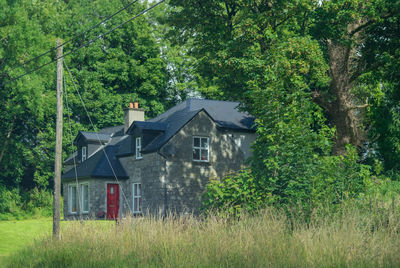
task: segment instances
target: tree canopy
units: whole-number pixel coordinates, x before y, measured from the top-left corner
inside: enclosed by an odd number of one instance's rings
[[[137,100],[150,118],[162,112],[178,101],[175,97],[178,85],[168,85],[173,76],[168,71],[168,60],[175,55],[163,55],[165,44],[160,38],[160,34],[155,21],[155,15],[145,14],[104,36],[88,46],[78,49],[84,44],[134,16],[146,8],[148,4],[137,2],[89,32],[84,32],[129,3],[122,0],[74,1],[3,1],[1,3],[0,28],[1,35],[0,56],[0,100],[2,104],[0,130],[0,157],[1,183],[9,188],[15,187],[21,191],[36,188],[44,190],[52,186],[53,171],[55,124],[55,86],[55,62],[16,80],[13,79],[54,59],[55,51],[31,61],[27,61],[54,47],[56,38],[61,38],[65,41],[70,41],[64,47],[64,53],[79,49],[65,58],[65,63],[68,68],[65,72],[65,92],[68,98],[71,120],[72,135],[76,135],[78,130],[93,130],[85,110],[75,89],[76,84],[96,129],[123,124],[123,109],[132,100]],[[68,121],[64,121],[64,158],[73,151]],[[69,111],[66,106],[64,110],[65,117]]]
[[[171,0],[170,4],[174,7],[169,14],[169,23],[176,28],[174,39],[179,43],[189,42],[194,45],[191,54],[199,60],[197,71],[220,90],[217,95],[210,91],[202,92],[207,96],[225,99],[239,100],[245,109],[257,117],[257,139],[253,148],[255,157],[250,161],[253,179],[249,179],[248,173],[238,179],[251,181],[253,192],[269,194],[260,198],[266,202],[313,204],[316,200],[321,201],[318,196],[314,199],[312,193],[319,193],[332,202],[337,202],[342,190],[331,188],[330,179],[336,183],[355,180],[345,195],[350,196],[359,191],[369,172],[369,167],[360,164],[382,160],[387,170],[393,168],[397,158],[397,109],[398,73],[385,70],[389,66],[397,66],[399,53],[398,37],[395,33],[398,28],[399,1],[352,1],[348,0],[328,1],[247,1],[237,0],[203,1],[193,0],[189,1]],[[212,194],[241,188],[235,185],[231,188],[217,182],[211,190]],[[325,189],[331,189],[337,196],[330,200]],[[211,194],[210,200],[218,200],[222,196]],[[354,158],[354,151],[349,145],[357,149],[359,156]],[[336,167],[336,171],[326,169],[330,165]]]
[[[54,59],[54,51],[32,61],[27,61],[54,47],[56,38],[72,41],[65,45],[64,52],[79,49],[65,58],[66,72],[65,85],[68,96],[73,136],[80,130],[91,130],[92,126],[75,90],[76,85],[85,103],[96,129],[123,123],[122,109],[131,100],[138,100],[147,111],[146,115],[151,118],[190,96],[239,101],[242,109],[257,117],[257,139],[253,147],[253,158],[248,162],[252,172],[241,172],[264,202],[281,203],[293,203],[297,200],[310,206],[332,193],[329,202],[338,202],[338,196],[354,196],[363,190],[363,183],[370,174],[383,172],[395,179],[399,177],[400,143],[399,89],[400,45],[399,27],[400,0],[337,0],[333,1],[295,0],[264,1],[254,0],[171,0],[85,47],[78,49],[84,44],[139,13],[149,5],[146,1],[138,1],[111,19],[88,32],[85,31],[129,3],[125,0],[12,1],[0,0],[0,107],[0,193],[6,189],[16,189],[16,196],[23,192],[29,193],[21,199],[37,198],[38,191],[50,188],[53,175],[55,108],[55,66],[51,64],[18,79],[13,79]],[[70,126],[66,123],[64,133],[64,158],[74,150],[71,146]],[[347,188],[339,188],[339,183],[346,184]]]

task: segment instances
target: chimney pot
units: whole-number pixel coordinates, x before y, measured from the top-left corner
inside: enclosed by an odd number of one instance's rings
[[[145,121],[144,117],[144,113],[145,113],[144,109],[139,109],[139,105],[138,101],[130,101],[129,103],[129,107],[124,109],[124,120],[125,124],[124,125],[124,133],[126,133],[129,128],[134,121]]]

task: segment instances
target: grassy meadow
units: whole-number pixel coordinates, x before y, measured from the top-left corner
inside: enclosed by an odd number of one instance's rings
[[[8,256],[29,245],[32,245],[34,240],[46,235],[46,233],[50,234],[52,229],[52,218],[41,218],[43,219],[20,220],[0,221],[0,265],[3,259]]]
[[[6,259],[27,247],[30,247],[38,243],[51,237],[52,231],[52,218],[37,218],[35,219],[0,221],[0,267],[5,266]],[[61,227],[63,231],[69,225],[74,225],[76,222],[67,222],[61,221]],[[112,222],[96,222],[95,224],[111,225]],[[88,225],[94,222],[87,222]]]
[[[54,241],[48,236],[36,241],[8,258],[5,263],[5,267],[217,267],[400,267],[400,217],[388,210],[383,215],[379,211],[363,214],[356,210],[350,210],[330,216],[316,216],[308,223],[289,219],[284,214],[271,209],[264,211],[260,216],[247,216],[237,220],[230,220],[213,217],[201,220],[190,217],[180,218],[170,217],[164,220],[149,218],[124,219],[119,224],[99,222],[71,222],[63,225],[61,241]]]

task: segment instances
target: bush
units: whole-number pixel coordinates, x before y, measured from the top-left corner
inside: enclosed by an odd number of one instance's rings
[[[305,218],[309,218],[311,214],[323,207],[324,212],[328,206],[331,210],[338,204],[342,203],[347,200],[356,198],[370,189],[372,185],[369,166],[363,165],[358,163],[358,156],[356,150],[352,147],[348,147],[346,156],[330,156],[320,157],[315,159],[311,170],[296,177],[287,177],[283,175],[287,172],[281,170],[277,173],[282,175],[273,176],[269,174],[259,177],[259,173],[255,174],[249,169],[244,169],[236,173],[230,174],[220,180],[213,180],[207,185],[207,189],[203,199],[204,209],[207,213],[217,213],[220,215],[227,215],[240,216],[241,212],[253,213],[261,208],[271,205],[278,207],[285,208],[288,212],[294,208],[302,213]],[[288,165],[280,168],[294,169],[295,167]]]
[[[33,188],[29,193],[29,197],[27,200],[26,207],[26,211],[33,215],[38,215],[48,217],[52,215],[53,197],[50,191],[44,190],[40,190],[37,188]]]
[[[216,213],[221,216],[225,215],[226,216],[230,215],[239,216],[243,210],[250,213],[258,210],[264,206],[266,198],[265,193],[256,188],[255,179],[250,169],[243,169],[238,172],[229,174],[220,180],[214,179],[207,184],[206,191],[203,197],[203,210],[209,214],[212,213]]]
[[[315,207],[319,203],[338,204],[348,199],[357,198],[360,194],[365,192],[372,187],[371,180],[370,168],[369,166],[358,163],[358,155],[355,147],[347,146],[347,154],[344,156],[330,156],[319,158],[320,163],[319,168],[313,177],[312,193],[311,197],[312,207]]]
[[[11,190],[7,189],[4,185],[0,184],[0,214],[12,214],[17,215],[21,213],[21,197],[17,188],[15,188]]]
[[[25,192],[21,194],[21,191],[17,188],[11,189],[7,189],[4,185],[0,184],[0,220],[24,219],[34,217],[48,217],[52,215],[52,206],[53,200],[51,192],[46,190],[41,190],[37,188]]]

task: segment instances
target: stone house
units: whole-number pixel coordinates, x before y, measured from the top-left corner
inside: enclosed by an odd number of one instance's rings
[[[188,99],[155,118],[145,121],[145,111],[139,108],[138,102],[132,103],[124,111],[124,125],[103,129],[98,132],[79,132],[74,142],[79,149],[64,162],[65,172],[62,176],[64,203],[64,219],[85,218],[115,218],[130,214],[136,215],[146,213],[161,215],[168,212],[177,213],[198,213],[201,205],[201,197],[210,178],[220,178],[228,172],[238,170],[251,154],[250,147],[255,139],[254,118],[248,114],[237,111],[238,103],[234,102],[194,99]]]

